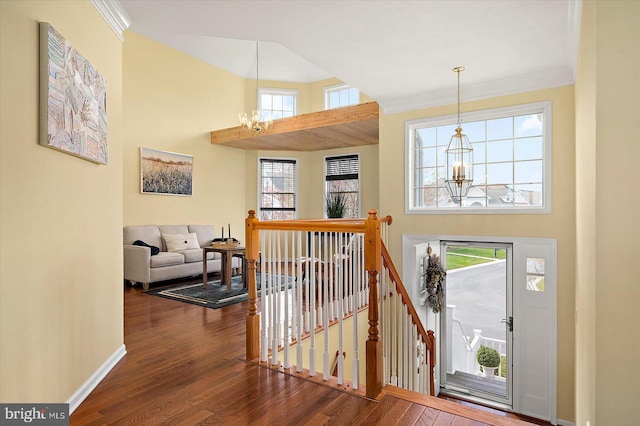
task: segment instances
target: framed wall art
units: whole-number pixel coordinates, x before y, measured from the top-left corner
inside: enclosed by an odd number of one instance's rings
[[[140,154],[141,186],[141,193],[171,195],[192,196],[193,169],[193,157],[190,155],[161,151],[140,147]]]
[[[108,164],[107,138],[107,99],[106,81],[102,74],[85,58],[58,32],[48,23],[42,21],[39,25],[40,32],[40,144],[101,164]]]

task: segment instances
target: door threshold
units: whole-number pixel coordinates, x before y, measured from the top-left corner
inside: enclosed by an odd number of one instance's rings
[[[505,413],[513,413],[512,408],[510,405],[475,396],[466,392],[451,389],[441,388],[439,396],[441,395],[447,398],[451,398],[455,402],[461,401],[470,403],[479,406]]]
[[[509,418],[515,418],[536,425],[548,426],[552,425],[550,422],[514,412],[508,405],[486,400],[463,393],[442,389],[438,397],[448,401],[479,409],[501,416]]]

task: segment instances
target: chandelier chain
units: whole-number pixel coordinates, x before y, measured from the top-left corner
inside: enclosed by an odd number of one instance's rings
[[[260,109],[259,108],[259,41],[256,41],[256,110]]]
[[[460,72],[463,70],[458,69],[457,72],[457,86],[458,84],[457,93],[457,109],[458,127],[461,127],[461,121],[460,116],[461,106],[460,85]]]

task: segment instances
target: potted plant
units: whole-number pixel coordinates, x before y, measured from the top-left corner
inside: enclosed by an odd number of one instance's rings
[[[326,197],[326,212],[328,218],[343,218],[346,212],[347,207],[347,203],[346,194],[339,192],[331,193]]]
[[[495,369],[500,366],[500,356],[497,350],[481,345],[477,353],[477,361],[482,367],[484,377],[494,377],[495,373]]]

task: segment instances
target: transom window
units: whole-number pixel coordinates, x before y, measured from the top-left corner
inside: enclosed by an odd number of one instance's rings
[[[351,218],[359,218],[360,193],[359,182],[359,158],[358,154],[329,157],[325,157],[325,199],[339,193],[344,196],[346,207],[346,211],[344,217]]]
[[[259,220],[291,220],[296,219],[297,215],[297,160],[293,159],[280,159],[260,158],[259,163]]]
[[[359,90],[348,85],[341,84],[341,85],[332,86],[324,88],[325,100],[325,109],[330,109],[359,104]]]
[[[462,207],[453,202],[445,186],[446,172],[446,149],[457,125],[455,116],[416,120],[406,123],[407,213],[429,213],[446,211],[452,213],[508,213],[512,212],[531,213],[536,212],[545,213],[550,211],[551,111],[551,102],[462,114],[463,133],[467,135],[474,151],[474,180]]]
[[[259,89],[258,92],[260,104],[259,109],[261,112],[261,120],[279,119],[296,115],[297,111],[297,91],[293,90],[269,89]]]

